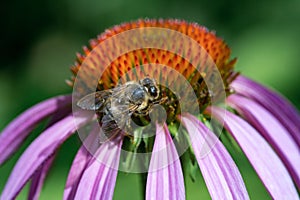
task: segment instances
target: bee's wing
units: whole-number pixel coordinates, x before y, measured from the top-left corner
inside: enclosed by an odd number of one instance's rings
[[[111,90],[105,90],[101,91],[98,91],[87,95],[82,98],[77,102],[77,106],[81,108],[81,109],[88,110],[97,110],[101,109],[104,105],[107,99],[110,95],[111,94]]]
[[[99,91],[89,94],[80,99],[77,103],[77,106],[85,110],[101,110],[103,107],[105,103],[108,98],[117,98],[122,95],[123,91],[125,90],[127,86],[125,85],[120,85],[112,89]]]

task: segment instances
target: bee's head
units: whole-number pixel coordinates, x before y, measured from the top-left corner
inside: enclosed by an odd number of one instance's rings
[[[154,79],[147,78],[145,78],[141,80],[140,83],[145,89],[147,92],[151,101],[156,100],[157,100],[159,96],[159,91],[160,93],[158,86],[157,87],[156,83]]]

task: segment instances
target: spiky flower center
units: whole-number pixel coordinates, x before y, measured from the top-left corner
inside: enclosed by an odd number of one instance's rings
[[[87,57],[93,57],[92,50],[97,47],[97,45],[110,38],[118,34],[132,29],[148,27],[167,28],[184,34],[194,40],[205,49],[215,63],[221,75],[226,93],[229,95],[230,91],[229,85],[238,74],[233,71],[233,66],[236,60],[237,59],[230,60],[230,49],[223,41],[223,40],[217,37],[214,32],[209,32],[206,28],[194,23],[190,23],[178,20],[139,20],[134,22],[121,24],[107,30],[95,39],[90,41],[90,47],[83,47],[84,55],[78,54],[78,61],[71,69],[75,77],[76,76],[82,64]],[[137,49],[118,56],[105,70],[98,82],[97,90],[107,89],[116,87],[120,78],[136,67],[144,65],[158,64],[167,66],[175,70],[184,76],[188,80],[196,95],[198,100],[198,106],[202,112],[211,102],[209,89],[208,89],[204,80],[204,76],[209,76],[209,73],[205,73],[201,74],[196,71],[194,66],[191,63],[184,55],[179,55],[172,52],[160,49],[148,48],[144,48],[142,49]],[[172,93],[166,88],[161,87],[161,94],[168,97],[169,101],[164,102],[168,114],[173,115],[178,114],[177,108],[179,107],[178,102]],[[90,84],[89,80],[93,79],[92,63],[91,65],[91,71],[82,78],[86,80],[87,88],[94,88]],[[113,43],[112,45],[107,47],[105,52],[108,56],[115,53],[115,47]],[[176,76],[172,75],[172,71],[168,72],[167,71],[162,75],[169,77],[171,81],[176,81]],[[151,77],[152,74],[156,73],[155,66],[149,71],[145,72]],[[191,51],[193,49],[186,49],[185,52]],[[95,56],[92,60],[100,59]]]

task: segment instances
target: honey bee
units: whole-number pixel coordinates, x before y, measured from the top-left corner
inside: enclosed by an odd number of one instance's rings
[[[119,133],[121,130],[126,132],[130,126],[130,120],[132,115],[143,116],[148,115],[151,110],[151,107],[155,104],[161,103],[165,99],[160,97],[160,90],[155,80],[147,77],[137,82],[135,81],[131,81],[124,84],[118,84],[115,88],[108,90],[97,91],[93,93],[87,95],[80,99],[77,104],[81,109],[95,111],[99,115],[97,116],[102,116],[100,120],[103,133],[104,133],[107,138],[110,138]]]

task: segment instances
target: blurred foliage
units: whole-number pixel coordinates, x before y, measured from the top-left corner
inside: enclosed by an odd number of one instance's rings
[[[1,35],[0,45],[1,49],[0,84],[0,130],[17,115],[30,106],[42,100],[52,96],[72,92],[70,88],[63,82],[70,77],[69,67],[74,63],[76,51],[81,51],[81,46],[87,44],[89,39],[95,37],[106,29],[116,24],[140,18],[177,18],[195,22],[217,31],[217,35],[225,39],[232,49],[232,57],[238,57],[237,69],[246,75],[269,86],[282,93],[300,109],[299,77],[300,27],[300,0],[274,0],[254,1],[248,0],[236,1],[232,0],[224,1],[197,0],[185,1],[157,0],[149,1],[127,0],[129,1],[115,0],[106,1],[100,0],[62,0],[58,1],[46,0],[42,1],[36,0],[12,0],[10,1],[1,1]],[[79,145],[73,138],[62,147],[60,156],[49,176],[49,180],[46,184],[41,199],[49,199],[50,195],[56,195],[54,199],[61,197],[68,168]],[[127,175],[121,173],[118,178],[115,199],[122,199],[126,198],[139,199],[140,193],[134,191],[140,190],[137,175]],[[238,163],[245,179],[250,193],[254,199],[258,199],[262,187],[252,169],[246,163],[246,159],[242,158]],[[187,179],[188,199],[198,199],[201,194],[209,196],[199,173],[199,180],[194,183]],[[13,165],[22,151],[19,151],[8,163],[0,168],[0,192]],[[20,199],[24,199],[25,193],[22,193]],[[134,194],[138,198],[131,198]]]

